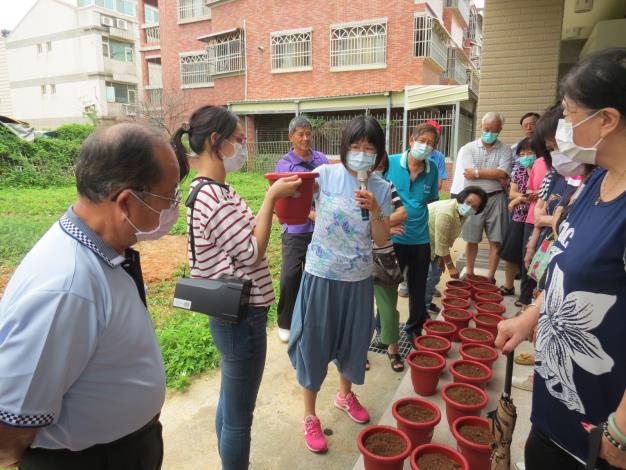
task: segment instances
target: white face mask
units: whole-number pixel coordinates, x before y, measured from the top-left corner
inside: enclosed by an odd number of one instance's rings
[[[179,204],[175,203],[168,208],[158,211],[149,205],[133,192],[131,192],[143,205],[152,211],[159,214],[159,224],[153,230],[147,231],[142,231],[127,217],[128,223],[136,230],[135,235],[138,242],[150,240],[156,240],[168,234],[172,227],[178,219],[179,215]]]
[[[601,136],[591,148],[579,147],[574,141],[574,129],[585,123],[602,111],[598,110],[581,121],[574,125],[562,119],[559,120],[555,137],[556,142],[560,151],[572,160],[579,163],[595,164],[596,158],[597,146],[603,141]]]
[[[348,168],[356,172],[362,171],[366,171],[370,170],[373,166],[375,162],[377,154],[372,154],[361,151],[357,151],[349,150],[346,156],[346,161]]]
[[[552,165],[557,172],[563,177],[582,176],[585,174],[585,166],[583,163],[579,163],[575,162],[565,155],[559,151],[551,151]]]
[[[431,154],[434,149],[427,144],[422,142],[414,142],[411,150],[411,154],[415,159],[420,161],[424,160]]]
[[[232,172],[240,170],[243,166],[246,161],[248,156],[247,149],[244,145],[238,142],[234,143],[228,140],[225,141],[229,143],[234,147],[234,151],[233,156],[227,157],[222,153],[220,152],[223,160],[224,166],[226,172]]]

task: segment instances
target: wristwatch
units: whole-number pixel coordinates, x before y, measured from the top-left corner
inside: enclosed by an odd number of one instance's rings
[[[474,170],[474,175],[475,179],[479,179],[480,177],[479,170],[477,169]]]

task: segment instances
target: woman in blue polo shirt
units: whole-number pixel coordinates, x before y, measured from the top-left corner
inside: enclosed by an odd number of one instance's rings
[[[407,273],[407,281],[409,293],[409,317],[405,326],[405,331],[410,341],[421,334],[421,327],[428,317],[424,302],[427,276],[430,262],[430,245],[428,223],[428,203],[438,200],[438,172],[436,164],[428,158],[438,143],[438,131],[433,125],[421,124],[415,128],[410,139],[410,149],[401,154],[391,155],[389,159],[389,169],[385,176],[396,188],[407,213],[407,219],[404,225],[404,233],[392,237],[397,258],[402,270]]]

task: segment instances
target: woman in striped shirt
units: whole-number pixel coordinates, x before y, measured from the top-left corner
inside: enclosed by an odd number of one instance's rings
[[[268,308],[274,301],[272,282],[265,254],[269,240],[274,204],[278,198],[291,196],[302,182],[295,176],[283,178],[275,182],[268,190],[262,205],[256,217],[246,203],[225,181],[226,172],[240,170],[247,157],[246,143],[244,129],[235,114],[221,107],[205,106],[193,112],[189,123],[184,124],[174,135],[172,142],[179,159],[186,158],[187,151],[182,141],[183,134],[188,134],[190,147],[198,155],[200,164],[198,175],[191,184],[191,191],[199,184],[208,183],[198,192],[193,213],[188,213],[187,222],[193,229],[189,235],[194,237],[195,251],[195,264],[190,250],[191,276],[195,278],[235,277],[252,281],[247,316],[236,325],[211,316],[210,326],[213,339],[221,355],[221,388],[216,414],[216,427],[219,452],[224,470],[247,469],[249,464],[250,434],[254,407],[264,368],[266,355],[266,324]]]

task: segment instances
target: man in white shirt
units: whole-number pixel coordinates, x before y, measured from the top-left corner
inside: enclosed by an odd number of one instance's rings
[[[168,232],[178,216],[180,169],[172,149],[158,131],[135,124],[123,123],[96,132],[84,142],[76,169],[78,200],[43,236],[20,263],[9,283],[0,304],[0,467],[18,465],[23,470],[159,470],[163,456],[163,446],[158,416],[164,400],[165,388],[162,358],[145,301],[145,294],[138,253],[128,248],[139,240],[155,239]]]

